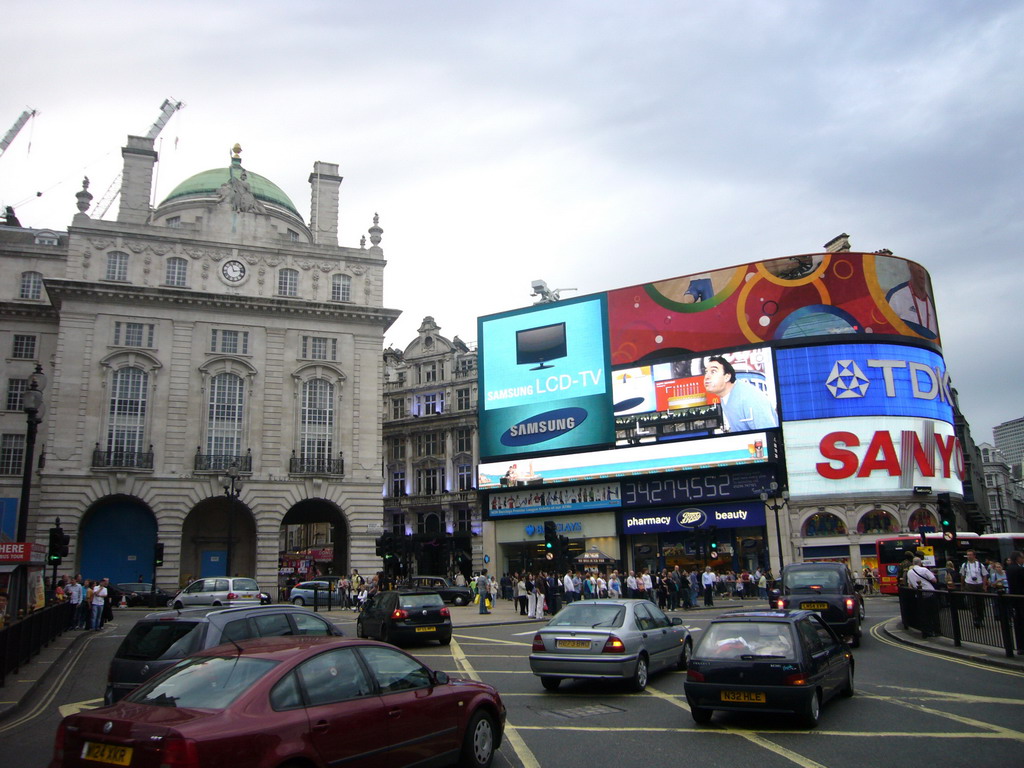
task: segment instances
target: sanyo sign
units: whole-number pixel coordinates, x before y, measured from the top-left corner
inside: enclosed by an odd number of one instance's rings
[[[930,486],[934,492],[962,493],[965,465],[962,446],[948,422],[896,417],[866,417],[788,423],[784,425],[784,437],[791,491],[794,495],[911,491],[916,486]]]

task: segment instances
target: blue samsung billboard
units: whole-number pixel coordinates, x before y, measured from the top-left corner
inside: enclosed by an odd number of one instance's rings
[[[606,296],[602,295],[572,299],[479,319],[478,332],[481,353],[480,388],[480,450],[483,457],[491,458],[532,453],[579,450],[586,447],[611,444],[614,440],[614,416],[611,404],[611,373],[609,364]]]
[[[942,356],[927,349],[895,344],[837,344],[831,345],[775,350],[783,421],[863,416],[896,416],[932,419],[954,423],[950,380]]]

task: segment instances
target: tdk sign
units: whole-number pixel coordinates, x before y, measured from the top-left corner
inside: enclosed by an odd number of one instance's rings
[[[953,422],[951,383],[941,356],[929,350],[908,346],[884,344],[843,344],[777,350],[778,371],[784,421],[854,416],[912,416]]]
[[[511,447],[533,445],[557,438],[578,428],[587,418],[587,412],[584,408],[570,407],[550,411],[532,416],[513,425],[501,435],[500,441],[503,445]]]

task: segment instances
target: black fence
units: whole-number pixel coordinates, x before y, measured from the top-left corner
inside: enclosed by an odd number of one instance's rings
[[[7,675],[18,671],[22,665],[26,664],[45,647],[65,631],[70,625],[74,608],[70,603],[65,602],[52,605],[28,614],[25,618],[10,623],[0,631],[0,687],[5,684]]]
[[[1015,650],[1020,655],[1024,655],[1024,596],[993,593],[978,593],[946,590],[926,591],[900,587],[899,594],[901,617],[904,628],[921,631],[924,636],[941,636],[951,639],[957,647],[966,642],[1005,649],[1006,656],[1012,656]]]

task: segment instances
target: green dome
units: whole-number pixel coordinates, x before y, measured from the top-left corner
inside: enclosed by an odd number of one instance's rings
[[[180,198],[188,196],[216,194],[224,184],[230,180],[231,168],[219,168],[209,170],[193,175],[174,188],[161,204],[161,206]],[[266,178],[251,171],[245,170],[247,182],[254,196],[261,201],[285,208],[301,219],[300,215],[290,198],[275,184]],[[239,159],[233,159],[232,164],[237,175],[243,170]]]

